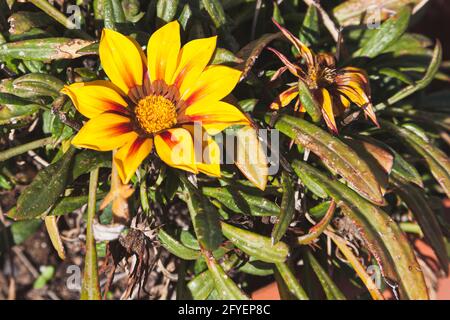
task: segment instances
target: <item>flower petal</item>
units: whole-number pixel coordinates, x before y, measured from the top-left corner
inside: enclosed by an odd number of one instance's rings
[[[97,116],[106,111],[114,111],[122,113],[126,113],[127,109],[124,108],[128,105],[123,98],[118,92],[117,89],[110,81],[99,80],[86,83],[75,83],[64,87],[61,92],[69,96],[79,112],[88,118],[92,118]]]
[[[360,107],[361,107],[369,103],[370,101],[369,99],[362,88],[357,84],[353,83],[351,84],[338,86],[338,91],[343,94],[346,98]]]
[[[205,69],[200,76],[193,87],[188,88],[183,97],[187,105],[191,105],[198,102],[204,103],[218,101],[230,94],[240,79],[241,71],[225,66],[213,65],[215,66],[210,66]]]
[[[155,147],[160,159],[170,166],[194,173],[198,173],[195,161],[193,139],[190,133],[186,129],[180,128],[173,128],[165,131],[155,136],[154,141]]]
[[[327,125],[333,132],[337,134],[338,132],[334,116],[333,107],[333,102],[331,97],[330,94],[327,89],[321,89],[321,99],[319,99],[319,100],[321,104],[322,108],[321,108],[324,119]]]
[[[216,177],[221,177],[220,164],[221,157],[220,153],[220,149],[217,143],[208,134],[207,140],[204,146],[202,155],[203,155],[202,161],[197,163],[197,167],[199,171],[208,175]]]
[[[301,76],[299,75],[304,75],[304,72],[297,66],[291,62],[290,62],[288,58],[278,51],[277,50],[270,47],[267,48],[267,49],[275,54],[287,68],[294,76],[299,77]]]
[[[209,134],[214,135],[232,125],[236,125],[240,124],[244,125],[248,125],[249,121],[245,115],[238,109],[232,105],[222,101],[217,101],[207,104],[199,103],[189,106],[180,120],[183,122],[201,122],[202,125]]]
[[[285,28],[280,25],[275,19],[272,19],[273,23],[278,27],[283,34],[296,48],[300,54],[302,54],[308,65],[313,65],[314,63],[313,54],[311,50],[297,38],[289,31]]]
[[[193,125],[185,125],[182,127],[190,132],[194,140],[194,144],[195,158],[197,169],[201,172],[211,176],[220,177],[221,175],[220,167],[221,157],[221,151],[219,146],[209,134],[200,126],[198,128]]]
[[[174,84],[178,89],[182,98],[187,89],[195,86],[196,82],[210,60],[216,47],[217,36],[213,37],[193,40],[184,45],[180,52],[178,59],[179,59],[179,63],[173,78],[169,84]]]
[[[132,130],[132,126],[129,118],[118,114],[106,112],[90,120],[86,123],[72,140],[72,144],[76,146],[101,151],[109,151],[120,147],[131,140],[135,139],[138,135]]]
[[[142,84],[145,66],[145,62],[142,60],[143,54],[141,48],[136,45],[136,43],[126,36],[109,29],[103,29],[99,47],[100,60],[104,70],[110,80],[122,90],[126,94],[128,93],[129,89]]]
[[[289,88],[280,94],[276,99],[269,107],[273,110],[277,110],[288,105],[292,100],[298,96],[298,86],[294,86]]]
[[[366,91],[369,96],[370,94],[370,87],[367,73],[362,69],[354,67],[348,66],[339,70],[338,75],[337,73],[336,81],[338,85],[345,85],[349,83],[351,81],[359,83],[360,86]]]
[[[340,94],[339,96],[339,100],[342,107],[345,109],[349,108],[351,103],[345,96]]]
[[[349,100],[354,103],[359,107],[363,109],[365,115],[369,117],[375,125],[379,127],[379,124],[377,120],[375,112],[374,112],[372,104],[363,87],[361,87],[359,83],[355,82],[350,82],[346,85],[342,85],[338,86],[338,90]]]
[[[114,157],[114,162],[117,168],[119,176],[124,184],[128,183],[135,172],[144,159],[149,155],[152,149],[153,143],[151,139],[139,137],[136,137],[136,139],[130,141],[120,148],[116,153]]]
[[[164,80],[168,85],[172,78],[177,66],[179,53],[181,45],[180,36],[180,26],[176,20],[165,25],[152,34],[149,40],[147,48],[148,64],[149,72],[151,81],[158,80]]]

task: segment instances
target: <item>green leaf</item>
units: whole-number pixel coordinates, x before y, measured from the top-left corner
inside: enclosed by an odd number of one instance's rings
[[[301,103],[305,108],[307,113],[310,115],[313,122],[318,122],[322,119],[322,114],[321,109],[316,100],[313,96],[307,85],[304,81],[300,80],[298,82],[299,95],[299,99]]]
[[[209,270],[205,270],[193,278],[187,285],[194,300],[204,300],[210,297],[213,292],[215,288],[214,280]],[[233,268],[238,260],[235,254],[225,259],[221,259],[222,261],[220,264],[224,272],[227,272]],[[212,254],[218,259],[219,259],[217,255]],[[206,261],[203,258],[202,261]]]
[[[162,246],[165,248],[171,253],[182,259],[187,260],[194,260],[198,259],[200,255],[200,251],[193,250],[185,246],[175,239],[162,229],[159,229],[158,235],[158,239],[160,240]]]
[[[18,90],[21,94],[22,97],[29,98],[43,96],[48,96],[55,97],[59,96],[59,92],[62,88],[64,84],[61,80],[53,76],[47,74],[39,73],[30,73],[17,78],[12,81],[12,90]]]
[[[323,289],[328,300],[346,300],[345,296],[330,277],[326,271],[322,267],[311,252],[307,251],[307,257],[308,261],[315,273]]]
[[[366,162],[375,178],[380,186],[381,191],[383,195],[384,195],[389,186],[389,181],[388,176],[392,169],[394,158],[392,154],[384,148],[377,144],[377,140],[373,140],[369,138],[365,138],[368,140],[360,139],[353,139],[346,138],[342,139],[358,154],[358,156]]]
[[[409,84],[407,85],[411,85],[415,82],[404,72],[399,71],[392,68],[384,67],[386,68],[381,68],[378,72],[379,74],[384,75],[391,78],[399,80],[404,83]]]
[[[322,219],[326,214],[327,213],[330,206],[331,201],[325,201],[309,209],[308,212],[315,220]]]
[[[12,188],[10,181],[4,176],[0,174],[0,189],[11,190]]]
[[[394,155],[394,161],[392,169],[392,173],[399,176],[407,181],[414,183],[420,187],[423,187],[423,183],[420,175],[414,166],[408,162],[398,153],[394,149],[390,148],[391,153]]]
[[[197,240],[190,232],[186,230],[182,230],[180,236],[180,242],[185,246],[191,249],[196,250],[200,250],[200,247]]]
[[[247,262],[239,268],[239,271],[249,274],[257,276],[266,276],[271,275],[274,273],[273,269],[272,264],[267,263],[254,259],[256,258],[250,257],[249,261]]]
[[[383,210],[367,201],[345,185],[338,181],[329,179],[329,177],[304,162],[295,160],[293,166],[295,171],[307,170],[314,174],[321,180],[322,186],[327,192],[339,205],[342,210],[356,226],[357,230],[363,230],[359,233],[365,241],[366,248],[370,251],[375,258],[382,267],[383,275],[387,278],[393,280],[399,284],[401,293],[405,299],[428,299],[428,294],[422,272],[415,256],[414,252],[407,239],[398,226]]]
[[[93,43],[90,41],[80,39],[60,38],[47,38],[43,39],[34,39],[8,43],[0,45],[0,61],[5,61],[5,59],[18,59],[29,60],[48,61],[64,59],[75,59],[85,54],[78,53],[78,51],[83,48]]]
[[[33,102],[16,96],[12,94],[6,93],[0,93],[0,123],[9,121],[14,118],[28,115],[32,114],[38,111],[41,106],[38,104]]]
[[[345,179],[349,185],[361,195],[372,202],[379,205],[385,204],[379,183],[366,162],[358,156],[356,152],[343,142],[325,131],[303,119],[285,115],[283,115],[276,121],[275,128],[279,130],[318,156],[326,165]]]
[[[86,254],[84,260],[84,267],[80,298],[82,300],[101,300],[101,295],[98,273],[98,264],[96,246],[93,231],[93,223],[96,211],[96,193],[98,182],[98,168],[90,173],[89,190],[89,196],[87,212],[86,239]]]
[[[205,255],[205,259],[207,263],[210,274],[213,279],[215,287],[219,295],[222,300],[248,300],[248,298],[239,288],[236,284],[225,272],[222,268],[217,262],[212,255],[209,256]]]
[[[42,220],[38,219],[29,219],[31,220],[16,221],[12,223],[11,228],[11,232],[14,243],[14,244],[18,245],[22,243],[36,232],[40,227],[42,223]]]
[[[316,178],[314,175],[310,175],[307,171],[298,171],[297,174],[301,181],[304,186],[317,197],[324,199],[328,197],[328,195],[325,190],[324,190],[321,185],[319,180],[318,182]]]
[[[447,196],[450,197],[450,160],[443,151],[439,149],[432,144],[417,135],[409,129],[403,128],[386,121],[381,121],[381,125],[401,138],[411,147],[426,160],[432,174],[444,190]]]
[[[392,178],[393,183],[397,188],[397,192],[402,199],[411,211],[418,222],[422,230],[426,240],[430,243],[431,247],[434,249],[443,269],[448,273],[449,261],[445,247],[444,236],[436,216],[429,204],[429,200],[425,196],[423,190],[414,185],[401,180],[401,178]]]
[[[219,31],[221,37],[228,45],[234,52],[239,48],[239,45],[234,37],[231,33],[228,24],[227,20],[222,4],[220,0],[200,0],[205,10],[208,14],[212,21],[214,25]]]
[[[213,279],[209,270],[208,270],[201,273],[188,282],[187,286],[189,289],[192,296],[194,300],[206,300],[215,287]]]
[[[257,99],[246,99],[238,102],[239,105],[242,111],[247,112],[252,112],[256,106],[259,100]]]
[[[276,204],[262,197],[249,194],[239,190],[234,187],[228,186],[230,187],[203,187],[202,191],[204,195],[215,199],[227,208],[237,213],[255,216],[277,216],[280,214],[280,210]]]
[[[193,17],[191,8],[189,4],[187,2],[183,7],[183,8],[178,18],[178,20],[183,29],[186,30],[187,27],[192,18]],[[216,51],[218,49],[217,47]]]
[[[139,0],[125,0],[120,2],[122,2],[122,7],[126,18],[128,22],[137,23],[144,15],[145,17],[145,12],[141,12],[140,9],[140,5],[141,5]]]
[[[257,59],[266,46],[271,42],[281,37],[283,33],[279,32],[277,33],[268,33],[263,35],[259,38],[249,43],[241,49],[239,51],[236,56],[243,61],[237,68],[243,72],[241,77],[242,79],[246,78],[251,69],[257,60]]]
[[[337,20],[341,26],[360,25],[369,23],[373,23],[375,19],[379,19],[382,21],[389,17],[392,12],[397,12],[402,9],[402,8],[420,4],[423,0],[394,0],[396,1],[388,0],[347,0],[333,8],[333,15]]]
[[[61,199],[55,204],[50,213],[52,215],[59,216],[67,214],[74,211],[75,210],[80,208],[85,204],[87,203],[88,197],[83,195],[84,196],[79,196],[65,197]]]
[[[9,32],[12,34],[22,34],[29,31],[34,28],[44,27],[49,25],[53,21],[45,13],[41,12],[35,12],[19,11],[11,14],[8,20],[10,27]]]
[[[222,48],[216,48],[216,49],[212,58],[211,63],[212,64],[232,64],[241,63],[242,61],[241,59],[237,57],[234,53],[226,49]]]
[[[173,20],[174,20],[177,10],[179,0],[158,0],[157,3],[156,8],[156,12],[157,18],[158,18],[163,22],[167,23]]]
[[[207,250],[214,250],[218,248],[222,240],[221,233],[221,228],[219,220],[219,214],[216,208],[210,203],[208,199],[201,194],[185,177],[182,181],[184,188],[184,198],[187,203],[197,238],[202,247]]]
[[[222,231],[225,237],[230,240],[233,244],[244,252],[253,257],[260,260],[271,263],[284,262],[289,254],[289,247],[283,242],[279,242],[273,245],[271,239],[267,237],[236,227],[226,223],[222,222]]]
[[[314,5],[309,5],[301,28],[300,30],[299,39],[308,46],[316,44],[318,41],[320,36],[320,32],[319,15],[317,9]]]
[[[68,180],[75,151],[75,148],[71,147],[63,156],[61,159],[40,171],[34,179],[32,183],[23,190],[17,201],[17,209],[13,215],[12,218],[20,220],[33,218],[41,215],[47,211],[50,207],[54,205],[59,198],[60,194],[64,191]],[[39,201],[35,201],[38,197]]]
[[[299,300],[309,300],[309,299],[306,293],[296,278],[292,271],[286,263],[276,263],[276,268],[279,274],[283,280],[289,292]]]
[[[74,158],[72,174],[72,180],[76,179],[80,176],[84,174],[88,173],[97,168],[104,167],[111,167],[112,160],[112,156],[110,152],[100,152],[92,150],[84,150],[76,154]]]
[[[34,281],[33,285],[33,289],[42,289],[53,277],[55,273],[55,268],[52,266],[41,266],[40,271],[41,272],[38,278]]]
[[[405,7],[394,16],[384,22],[381,26],[373,35],[363,46],[362,48],[355,52],[354,57],[365,57],[374,58],[395,42],[401,37],[408,27],[411,13],[411,9],[409,7]]]
[[[277,22],[280,24],[284,24],[284,21],[283,16],[277,3],[275,1],[273,4],[273,13],[272,18]]]
[[[399,91],[387,100],[387,105],[392,105],[404,99],[419,90],[421,90],[428,86],[435,77],[438,71],[442,61],[442,48],[441,43],[437,40],[432,56],[431,60],[424,75],[421,79]],[[375,109],[379,109],[382,104],[375,106]]]
[[[326,213],[322,220],[316,224],[309,230],[307,234],[304,235],[297,238],[297,242],[302,245],[310,244],[322,234],[329,224],[334,215],[336,205],[334,201],[331,201],[328,208]]]
[[[282,177],[282,181],[283,193],[281,205],[280,212],[278,219],[272,231],[271,237],[273,243],[277,243],[284,235],[291,222],[295,212],[295,196],[292,179],[283,171]]]

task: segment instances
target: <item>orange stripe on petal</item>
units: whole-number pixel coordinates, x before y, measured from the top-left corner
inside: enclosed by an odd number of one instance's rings
[[[106,111],[113,111],[122,113],[126,113],[129,111],[125,108],[127,104],[123,98],[119,93],[117,88],[111,82],[102,80],[85,83],[75,83],[65,87],[60,91],[69,96],[79,112],[88,118],[92,118],[97,116]]]
[[[109,151],[118,148],[122,146],[131,140],[135,139],[137,135],[132,129],[132,125],[129,118],[118,114],[106,112],[90,120],[86,123],[72,140],[72,144],[76,146],[101,151]]]
[[[288,69],[291,73],[297,77],[301,76],[299,74],[302,72],[299,67],[298,67],[292,63],[281,53],[275,49],[268,47],[267,49],[274,53]]]
[[[145,67],[145,61],[143,61],[143,55],[141,48],[136,45],[136,42],[132,41],[126,36],[112,30],[107,29],[103,29],[99,47],[99,55],[102,66],[109,79],[116,85],[126,94],[128,93],[129,89],[142,84]]]
[[[198,79],[210,60],[216,47],[217,36],[213,37],[193,40],[184,45],[179,54],[179,63],[174,75],[173,79],[169,84],[173,84],[179,88],[181,97],[184,97],[186,92],[194,87]]]
[[[124,184],[128,183],[142,162],[150,153],[152,149],[153,143],[152,139],[138,137],[134,140],[132,140],[120,148],[116,153],[114,157],[114,162],[118,170],[118,173],[121,179]]]
[[[218,145],[211,136],[200,127],[201,130],[195,129],[194,125],[185,125],[182,127],[190,132],[194,139],[195,157],[197,169],[201,172],[211,176],[217,177],[221,176],[220,166],[221,156],[221,151]],[[201,151],[196,149],[201,147]]]
[[[347,85],[343,86],[338,86],[337,88],[339,92],[343,94],[346,98],[360,107],[364,106],[366,104],[370,103],[369,99],[362,88],[357,85],[353,86]]]
[[[327,125],[333,132],[337,134],[338,130],[336,124],[333,109],[333,103],[332,98],[329,92],[325,89],[321,89],[322,99],[321,98],[322,109],[322,113],[325,121]]]
[[[313,65],[314,63],[313,55],[310,49],[289,31],[278,23],[275,19],[272,19],[273,23],[277,26],[287,39],[291,42],[302,55],[306,61],[308,65]]]
[[[292,100],[298,96],[298,88],[295,86],[286,90],[280,94],[277,98],[269,107],[273,110],[278,110],[279,108],[287,106]]]
[[[154,141],[155,147],[159,157],[168,165],[176,168],[195,173],[199,173],[195,163],[194,148],[193,139],[190,133],[186,129],[180,128],[173,128],[165,131],[155,136]]]

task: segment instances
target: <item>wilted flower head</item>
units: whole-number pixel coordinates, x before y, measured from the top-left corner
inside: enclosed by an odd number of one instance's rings
[[[269,49],[276,54],[285,66],[279,69],[275,75],[274,79],[278,77],[286,70],[288,70],[301,81],[307,85],[317,103],[321,108],[322,114],[327,125],[333,132],[338,133],[335,117],[339,115],[353,103],[364,110],[365,114],[378,126],[378,123],[372,105],[370,95],[370,87],[367,74],[361,69],[351,66],[340,68],[336,68],[336,61],[334,56],[326,53],[315,54],[297,38],[275,21],[274,22],[282,32],[292,43],[300,54],[304,61],[304,66],[297,65],[289,61],[283,54],[272,48]],[[304,106],[302,106],[299,97],[299,86],[295,82],[288,89],[281,93],[271,105],[271,109],[278,109],[287,105],[297,98],[295,105],[295,111],[305,112]]]
[[[133,39],[111,30],[104,29],[101,38],[99,48],[100,61],[105,72],[111,81],[102,80],[86,83],[75,83],[64,88],[63,92],[70,96],[78,111],[90,119],[73,139],[72,143],[77,146],[103,151],[118,149],[113,159],[123,183],[127,183],[141,163],[149,154],[154,146],[159,157],[168,165],[195,173],[201,172],[214,176],[220,176],[220,148],[208,134],[213,135],[234,124],[249,124],[246,116],[233,106],[221,100],[231,92],[238,82],[242,72],[229,67],[217,65],[207,66],[216,48],[216,37],[193,40],[181,47],[180,38],[180,25],[175,21],[165,25],[154,33],[148,41],[147,58],[141,48]],[[202,139],[200,146],[205,149],[200,154],[208,159],[197,159],[194,150],[194,139]],[[200,123],[207,137],[193,137],[194,123]]]

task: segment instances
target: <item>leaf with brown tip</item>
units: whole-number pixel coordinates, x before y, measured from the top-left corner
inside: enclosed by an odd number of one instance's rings
[[[246,126],[236,131],[237,145],[237,150],[235,164],[246,177],[250,181],[257,187],[262,190],[264,190],[266,186],[268,177],[268,160],[258,136],[257,132],[253,127]]]
[[[312,124],[305,120],[287,115],[282,115],[275,124],[275,128],[279,130],[315,154],[333,171],[337,173],[345,179],[350,186],[362,196],[372,202],[378,205],[386,204],[381,191],[380,185],[368,165],[356,152],[343,142],[320,128]]]

